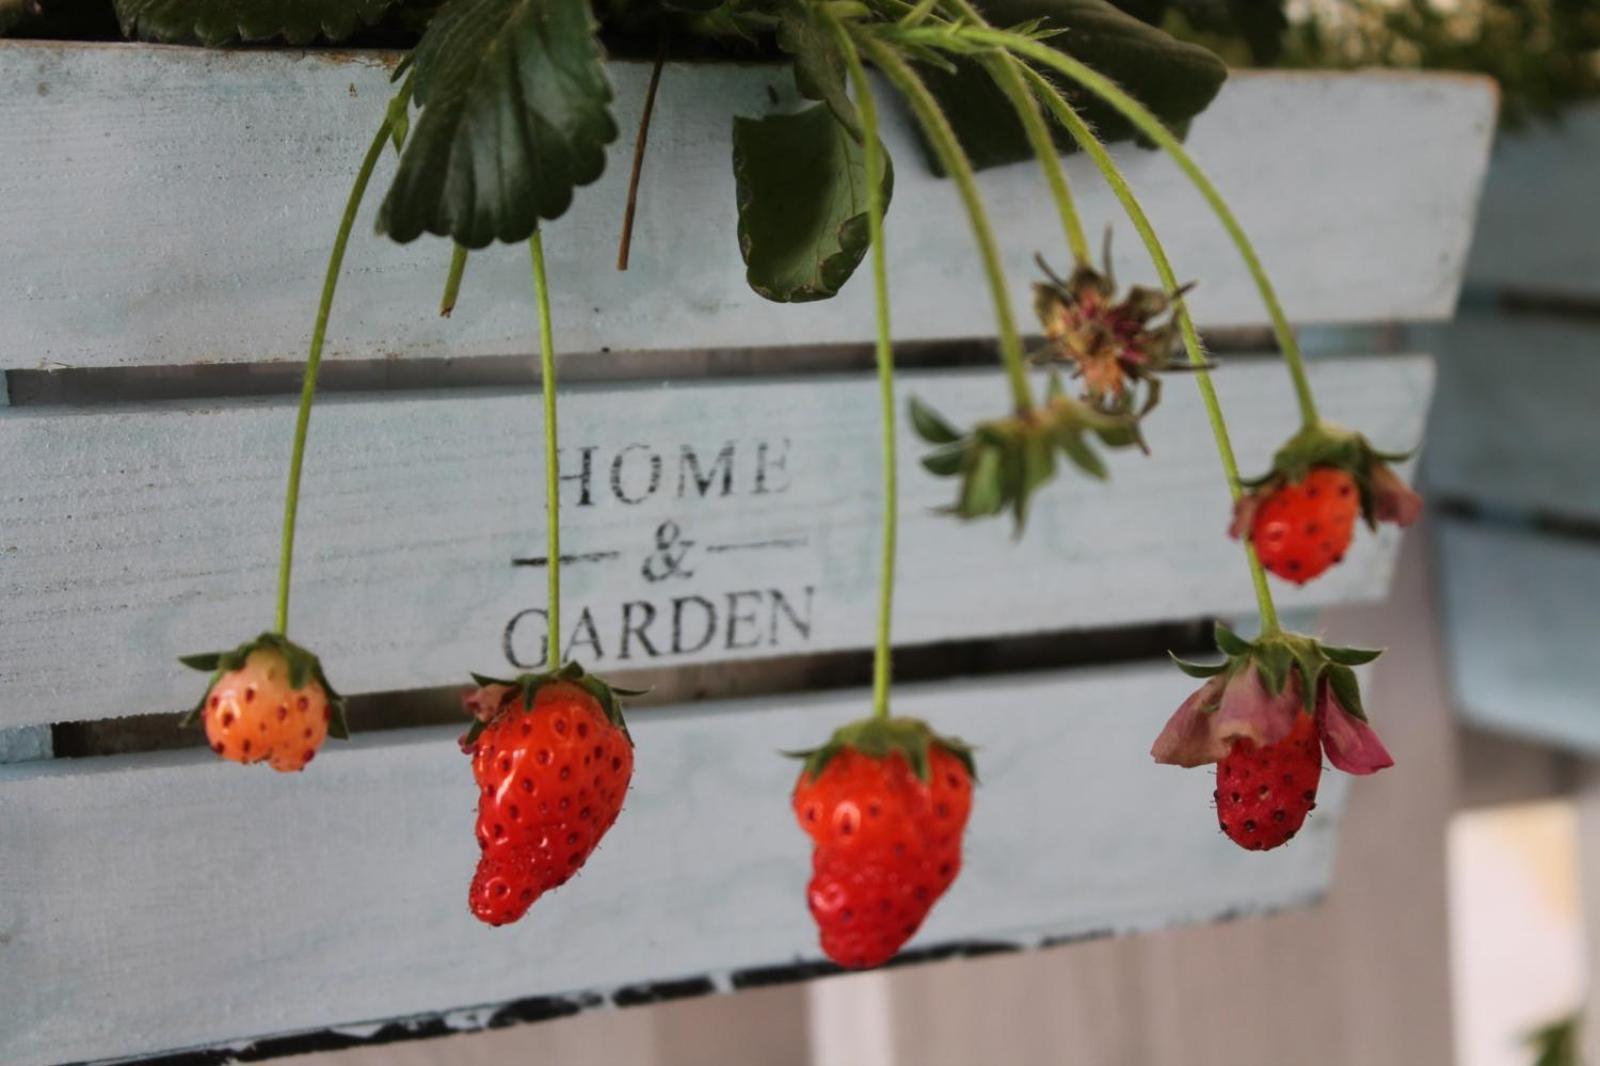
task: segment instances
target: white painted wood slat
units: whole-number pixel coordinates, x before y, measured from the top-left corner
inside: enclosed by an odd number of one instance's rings
[[[1600,470],[1593,459],[1600,453],[1600,432],[1593,415],[1600,406],[1600,320],[1526,313],[1497,314],[1467,312],[1449,325],[1422,330],[1413,338],[1444,354],[1424,467],[1426,483],[1436,491],[1496,509],[1515,509],[1568,518],[1600,522]]]
[[[119,45],[0,42],[0,80],[21,88],[0,111],[0,188],[10,228],[0,250],[0,368],[136,365],[302,358],[327,249],[354,168],[392,90],[378,54],[198,50]],[[1342,322],[1446,317],[1455,303],[1493,121],[1491,83],[1454,77],[1239,73],[1193,126],[1190,147],[1233,201],[1298,322]],[[871,337],[870,286],[856,282],[833,302],[775,306],[747,290],[735,238],[735,201],[729,157],[731,117],[794,104],[789,75],[773,67],[669,64],[654,117],[630,271],[611,269],[627,172],[618,145],[606,173],[547,234],[563,350],[700,348],[867,341]],[[353,244],[329,342],[332,357],[457,356],[525,351],[533,331],[525,250],[501,247],[473,257],[455,320],[435,315],[448,254],[439,240],[401,248],[370,234],[370,220],[394,162],[387,156]],[[953,188],[928,174],[903,115],[895,111],[885,137],[898,166],[889,223],[897,334],[903,340],[993,335],[993,318]],[[1118,151],[1183,274],[1201,280],[1191,305],[1206,326],[1261,323],[1260,302],[1220,229],[1177,171],[1158,155],[1126,146]],[[982,175],[1017,300],[1024,300],[1036,250],[1065,265],[1050,201],[1034,164],[1022,163]],[[1091,232],[1118,220],[1118,274],[1129,280],[1152,280],[1145,257],[1090,166],[1069,160]],[[620,128],[634,128],[649,67],[612,63]]]
[[[1600,545],[1528,531],[1447,520],[1438,523],[1446,638],[1453,689],[1462,714],[1471,721],[1495,729],[1600,754],[1600,662],[1594,654],[1594,609],[1600,601]]]
[[[569,654],[603,670],[839,650],[871,644],[878,555],[877,393],[864,375],[810,379],[574,388],[563,406],[564,550],[591,558],[567,566],[564,617]],[[0,727],[156,712],[188,705],[202,682],[174,657],[247,639],[270,621],[290,405],[276,402],[77,410],[15,409],[0,415],[0,448],[10,472],[0,507]],[[511,562],[543,553],[536,404],[530,394],[334,399],[317,408],[302,509],[293,633],[321,653],[335,683],[350,693],[457,683],[470,671],[508,670],[505,646],[525,666],[542,659],[545,572]],[[1175,379],[1148,429],[1154,457],[1114,454],[1109,486],[1067,470],[1041,494],[1024,538],[1013,542],[1009,520],[964,524],[936,512],[956,491],[916,465],[923,447],[902,423],[903,519],[896,640],[911,643],[1249,612],[1254,605],[1238,547],[1224,535],[1228,507],[1203,410],[1191,383]],[[1426,357],[1317,360],[1313,373],[1324,411],[1393,449],[1419,441],[1433,376]],[[1237,358],[1216,376],[1245,470],[1258,471],[1295,426],[1287,377],[1276,360]],[[1388,585],[1398,535],[1361,536],[1346,563],[1302,592],[1283,586],[1284,609],[1380,597]],[[965,424],[1005,409],[1002,375],[986,369],[906,373],[902,386]]]
[[[464,906],[473,859],[473,790],[467,765],[444,728],[370,737],[330,748],[307,773],[292,778],[220,763],[201,751],[0,768],[0,853],[29,858],[0,866],[0,1060],[16,1066],[148,1051],[572,991],[817,958],[803,896],[810,855],[787,807],[795,766],[775,752],[812,743],[868,706],[864,691],[636,714],[637,774],[627,810],[577,881],[539,903],[523,923],[497,932],[478,925]],[[969,830],[965,870],[914,944],[934,945],[978,938],[1032,945],[1044,937],[1132,931],[1307,902],[1327,884],[1345,783],[1341,774],[1326,777],[1321,805],[1294,846],[1266,861],[1232,847],[1215,829],[1209,773],[1154,766],[1144,752],[1165,717],[1195,683],[1164,663],[902,688],[896,706],[978,742],[984,779]]]

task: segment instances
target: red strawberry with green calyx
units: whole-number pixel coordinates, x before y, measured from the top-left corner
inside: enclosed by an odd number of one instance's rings
[[[1367,720],[1353,668],[1377,659],[1380,651],[1328,645],[1303,634],[1277,631],[1250,643],[1218,624],[1215,636],[1224,661],[1214,665],[1175,661],[1182,671],[1205,682],[1173,714],[1151,748],[1156,762],[1187,767],[1218,764],[1215,799],[1220,827],[1236,843],[1250,850],[1268,850],[1291,840],[1315,805],[1324,753],[1336,769],[1363,776],[1393,765],[1393,760]]]
[[[1343,559],[1354,533],[1355,519],[1360,516],[1372,530],[1381,520],[1408,527],[1420,515],[1422,500],[1387,464],[1407,458],[1408,453],[1378,452],[1362,435],[1322,421],[1299,432],[1278,451],[1268,474],[1241,483],[1247,489],[1236,502],[1230,535],[1249,538],[1264,568],[1283,578],[1303,585]]]
[[[798,823],[814,843],[813,872],[807,898],[825,953],[839,965],[855,969],[879,966],[893,956],[914,934],[960,871],[962,835],[970,812],[975,774],[971,749],[959,740],[938,736],[920,719],[873,717],[840,728],[823,747],[796,755],[805,759],[791,803]]]
[[[266,633],[229,651],[186,656],[180,660],[184,665],[213,674],[206,690],[183,724],[203,721],[211,748],[222,758],[246,764],[266,762],[280,772],[300,771],[311,762],[327,735],[348,739],[343,700],[327,681],[317,656],[275,633]]]
[[[479,687],[464,696],[466,710],[477,719],[460,743],[470,757],[480,796],[476,835],[482,853],[469,892],[469,908],[482,922],[498,926],[519,920],[540,895],[565,883],[582,867],[619,815],[633,771],[633,750],[618,696],[641,693],[613,688],[573,663],[556,671],[503,680],[474,675]]]

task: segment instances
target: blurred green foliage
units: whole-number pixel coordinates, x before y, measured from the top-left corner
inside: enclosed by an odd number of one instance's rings
[[[1125,11],[1160,25],[1176,36],[1207,46],[1233,65],[1326,69],[1383,68],[1481,73],[1497,79],[1502,91],[1502,121],[1515,127],[1537,117],[1552,117],[1570,103],[1600,96],[1600,0],[1314,0],[1291,3],[1281,0],[1115,0]]]

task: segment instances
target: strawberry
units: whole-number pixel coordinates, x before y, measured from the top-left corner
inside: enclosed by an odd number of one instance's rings
[[[633,750],[613,691],[571,665],[556,675],[529,675],[510,683],[487,680],[467,696],[467,708],[481,720],[464,742],[480,792],[476,834],[482,853],[469,893],[469,908],[481,921],[497,926],[518,920],[540,895],[565,883],[580,869],[619,815],[633,771]]]
[[[1256,506],[1249,535],[1263,566],[1277,576],[1302,584],[1316,577],[1341,560],[1351,543],[1357,518],[1361,512],[1359,492],[1354,478],[1348,472],[1330,467],[1315,467],[1299,483],[1284,482],[1265,494]]]
[[[223,758],[247,764],[265,761],[280,773],[304,770],[329,734],[348,738],[343,715],[343,700],[329,686],[315,656],[275,634],[264,635],[229,652],[186,657],[182,662],[194,668],[214,671],[212,680],[190,718],[203,722],[211,749]]]
[[[1357,515],[1374,531],[1380,521],[1408,527],[1419,518],[1423,501],[1387,464],[1407,456],[1378,451],[1362,435],[1319,420],[1303,428],[1276,452],[1270,471],[1260,477],[1240,480],[1244,489],[1235,502],[1230,535],[1249,538],[1263,566],[1278,576],[1303,585],[1342,560],[1351,542]]]
[[[1314,715],[1298,712],[1293,730],[1281,741],[1259,747],[1250,740],[1235,740],[1230,752],[1218,764],[1215,798],[1220,826],[1229,838],[1246,850],[1270,850],[1293,838],[1314,806],[1322,768],[1322,748]]]
[[[890,959],[915,932],[960,871],[962,835],[970,812],[974,777],[970,750],[959,741],[938,737],[920,720],[871,718],[840,729],[825,747],[808,753],[791,799],[796,818],[815,846],[808,900],[825,954],[848,969],[874,967]]]

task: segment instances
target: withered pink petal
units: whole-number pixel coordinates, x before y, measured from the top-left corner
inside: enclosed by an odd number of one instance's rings
[[[1379,521],[1390,522],[1403,527],[1411,526],[1419,517],[1423,508],[1423,498],[1405,483],[1390,467],[1380,461],[1372,465],[1371,480],[1374,497],[1374,512]]]
[[[469,690],[463,693],[463,707],[468,715],[481,721],[488,722],[503,708],[507,701],[517,690],[514,686],[495,684]]]
[[[1187,767],[1193,767],[1217,762],[1228,754],[1230,744],[1213,735],[1212,724],[1215,714],[1204,709],[1217,701],[1224,687],[1224,679],[1220,676],[1209,679],[1183,702],[1167,723],[1152,746],[1151,754],[1157,763]]]
[[[1364,775],[1392,766],[1395,762],[1371,726],[1348,711],[1338,700],[1329,684],[1323,680],[1320,689],[1317,707],[1318,726],[1325,752],[1334,767],[1349,774]]]
[[[1247,537],[1250,533],[1256,511],[1260,505],[1261,498],[1258,493],[1244,492],[1234,503],[1231,523],[1228,530],[1229,535],[1236,540]]]
[[[1220,708],[1213,717],[1212,732],[1229,746],[1236,740],[1250,740],[1259,748],[1280,742],[1292,732],[1301,703],[1301,693],[1298,673],[1291,670],[1281,693],[1275,697],[1269,692],[1255,664],[1251,664],[1232,676],[1223,693]]]

